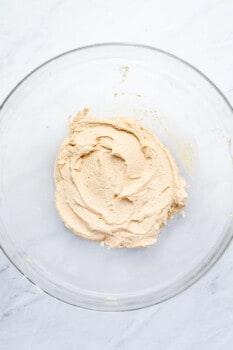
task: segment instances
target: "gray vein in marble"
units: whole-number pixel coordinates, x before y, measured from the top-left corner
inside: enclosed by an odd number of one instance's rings
[[[7,265],[2,265],[4,266],[0,267],[0,273],[1,273],[8,269],[9,267],[8,263]]]
[[[216,293],[217,292],[218,284],[219,276],[216,276],[209,284],[207,288],[207,289],[210,293],[212,295]]]
[[[37,293],[34,293],[29,290],[25,290],[18,293],[16,293],[9,298],[9,305],[11,306],[4,308],[6,309],[2,311],[0,315],[0,322],[4,320],[4,318],[12,316],[15,312],[19,312],[23,308],[27,307],[32,304],[40,300],[42,297],[41,295],[37,295]]]
[[[154,316],[158,314],[162,307],[160,306],[161,307],[156,307],[156,309],[148,312],[148,316],[141,320],[137,318],[136,318],[131,322],[127,324],[126,324],[125,328],[122,332],[122,335],[120,339],[115,339],[113,340],[117,343],[114,346],[114,350],[120,350],[122,346],[126,344],[128,339],[133,337],[135,336],[144,329],[145,329],[154,317]]]

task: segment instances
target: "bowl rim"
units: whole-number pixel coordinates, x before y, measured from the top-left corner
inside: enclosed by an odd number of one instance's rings
[[[166,293],[159,301],[153,300],[153,292],[146,294],[147,300],[136,306],[137,302],[135,299],[131,305],[130,300],[130,292],[121,306],[112,304],[108,304],[101,306],[96,303],[96,306],[92,304],[88,305],[88,301],[82,302],[78,305],[53,294],[38,285],[27,276],[24,273],[22,268],[17,265],[7,253],[0,242],[0,248],[3,253],[22,275],[26,277],[28,281],[29,281],[49,295],[58,300],[74,306],[92,310],[105,311],[126,311],[135,310],[151,306],[167,300],[182,292],[191,286],[205,274],[216,262],[222,255],[229,245],[233,237],[233,230],[228,229],[228,234],[224,236],[224,238],[219,246],[220,248],[216,254],[209,256],[208,260],[201,270],[197,268],[197,271],[193,271],[192,276],[188,279],[184,277],[182,280],[186,280],[182,284],[180,279],[179,281],[180,287],[176,288],[175,292]],[[20,80],[6,96],[0,106],[0,119],[3,107],[5,106],[10,98],[27,79],[43,67],[56,60],[70,54],[80,51],[98,48],[111,47],[130,47],[154,51],[169,57],[183,64],[195,72],[211,85],[214,90],[219,94],[230,110],[233,117],[233,108],[232,106],[224,94],[215,84],[215,83],[197,68],[185,60],[167,51],[148,45],[138,43],[124,42],[105,42],[103,43],[97,43],[83,46],[66,51],[47,60],[32,70]],[[124,304],[128,298],[128,305]],[[140,296],[140,293],[138,293],[138,300]]]

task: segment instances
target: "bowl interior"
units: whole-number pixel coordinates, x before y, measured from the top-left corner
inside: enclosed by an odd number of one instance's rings
[[[232,111],[223,97],[210,82],[194,69],[168,54],[148,48],[124,45],[97,46],[71,52],[48,62],[26,78],[7,99],[0,113],[0,219],[1,223],[0,242],[7,255],[26,276],[43,289],[54,296],[76,305],[105,310],[131,309],[161,301],[183,289],[201,274],[223,251],[230,239],[233,201],[231,139],[233,128]],[[142,123],[153,131],[170,150],[188,184],[188,205],[185,211],[185,218],[177,214],[162,231],[157,243],[152,247],[141,249],[104,249],[97,243],[86,241],[76,236],[64,227],[55,209],[53,169],[58,148],[68,133],[69,115],[73,116],[85,107],[90,107],[90,115],[97,117],[109,117],[118,116],[139,118]]]

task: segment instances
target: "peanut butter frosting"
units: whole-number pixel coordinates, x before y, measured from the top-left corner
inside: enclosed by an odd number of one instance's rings
[[[144,247],[154,244],[163,225],[187,204],[187,195],[185,190],[186,184],[179,174],[178,168],[168,150],[148,129],[141,125],[137,119],[127,118],[94,118],[87,115],[88,110],[84,110],[76,116],[70,125],[70,132],[60,149],[55,163],[56,205],[57,210],[66,227],[79,236],[92,241],[98,241],[112,248],[131,248]]]

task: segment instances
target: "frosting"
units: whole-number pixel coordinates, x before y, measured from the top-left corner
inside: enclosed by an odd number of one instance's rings
[[[186,205],[187,197],[185,189],[186,185],[185,181],[181,178],[177,167],[167,148],[150,131],[140,124],[137,119],[125,118],[94,118],[87,116],[87,109],[76,116],[70,125],[70,133],[60,148],[55,165],[56,201],[56,208],[65,225],[76,234],[86,239],[102,242],[110,247],[126,248],[144,247],[155,243],[161,227],[171,218]]]

